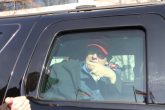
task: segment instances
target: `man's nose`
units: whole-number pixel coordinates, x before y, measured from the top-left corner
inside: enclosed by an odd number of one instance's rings
[[[94,58],[97,58],[97,54],[95,52],[93,55]]]

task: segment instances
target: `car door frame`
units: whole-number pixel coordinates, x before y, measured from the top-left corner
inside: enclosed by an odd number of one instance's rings
[[[159,62],[154,59],[153,60],[154,55],[158,55],[156,48],[160,48],[161,44],[156,44],[156,46],[152,45],[159,41],[155,39],[155,36],[159,35],[157,39],[163,39],[161,40],[165,41],[165,39],[162,38],[165,33],[161,28],[165,27],[164,23],[164,19],[160,16],[156,14],[152,13],[148,13],[126,14],[118,14],[111,16],[111,13],[109,16],[107,11],[103,12],[99,12],[102,14],[89,13],[85,14],[75,14],[65,15],[66,19],[67,20],[62,20],[58,22],[55,22],[56,18],[56,16],[51,19],[52,20],[49,26],[43,31],[36,48],[33,54],[30,65],[29,66],[28,71],[26,76],[31,73],[36,72],[39,74],[38,81],[34,90],[27,93],[25,92],[27,91],[22,91],[22,94],[25,94],[34,99],[33,101],[38,102],[32,105],[38,109],[38,105],[43,104],[47,106],[43,106],[50,109],[54,107],[65,108],[79,109],[81,110],[90,108],[101,109],[118,109],[122,110],[127,109],[131,110],[132,109],[142,110],[161,109],[163,110],[164,107],[157,105],[153,106],[149,104],[153,101],[148,97],[147,99],[147,103],[145,104],[134,103],[130,104],[131,103],[113,102],[106,103],[92,102],[85,102],[63,101],[48,101],[42,100],[39,96],[39,88],[42,77],[43,72],[48,68],[45,67],[47,60],[47,56],[49,56],[50,51],[52,47],[51,45],[52,45],[57,36],[63,32],[71,31],[94,30],[102,29],[125,28],[140,28],[144,30],[146,34],[145,42],[146,72],[145,77],[146,87],[146,91],[149,91],[149,74],[153,74],[153,68],[152,70],[153,61],[155,65]],[[22,86],[23,90],[27,89],[26,88],[26,81],[25,81]],[[160,56],[163,57],[165,54],[163,51]],[[47,18],[43,18],[40,22],[43,22]],[[53,105],[49,108],[48,105]],[[163,33],[160,36],[159,33]]]

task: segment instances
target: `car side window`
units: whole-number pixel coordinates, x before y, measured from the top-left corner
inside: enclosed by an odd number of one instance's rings
[[[53,44],[50,54],[47,59],[47,63],[46,65],[47,71],[44,72],[42,84],[41,82],[40,87],[40,97],[47,100],[82,101],[105,101],[142,103],[145,102],[146,97],[144,94],[146,90],[145,87],[145,56],[144,58],[145,52],[144,48],[145,38],[145,32],[140,29],[110,29],[112,30],[92,31],[68,32],[58,35]]]

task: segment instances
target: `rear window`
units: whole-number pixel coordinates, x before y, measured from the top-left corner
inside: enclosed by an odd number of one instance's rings
[[[40,86],[40,97],[47,100],[53,100],[76,101],[99,101],[104,102],[108,101],[117,102],[124,102],[141,103],[145,102],[146,96],[143,94],[146,93],[145,80],[145,49],[144,51],[145,34],[143,30],[137,29],[123,29],[125,30],[119,29],[110,29],[112,30],[92,31],[69,32],[58,35],[54,42],[52,49],[48,58],[46,66],[48,71],[44,72],[43,81]]]

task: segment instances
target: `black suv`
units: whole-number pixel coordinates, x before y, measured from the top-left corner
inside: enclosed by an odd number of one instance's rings
[[[165,59],[165,47],[163,46],[165,41],[165,5],[162,4],[148,5],[143,5],[111,8],[113,7],[78,9],[33,15],[0,18],[0,94],[1,104],[4,98],[8,96],[13,96],[26,95],[30,100],[32,109],[37,110],[51,110],[55,109],[60,110],[165,110]],[[77,77],[83,67],[78,68],[79,65],[73,66],[77,62],[84,62],[86,53],[89,46],[93,41],[97,41],[101,42],[105,45],[108,52],[106,67],[114,71],[116,75],[117,83],[115,84],[106,83],[101,86],[102,90],[97,88],[93,89],[87,88],[90,86],[94,88],[91,83],[87,81],[81,82],[83,79],[82,74]],[[102,91],[105,93],[104,97],[100,97]],[[111,88],[103,88],[105,84]],[[98,85],[98,81],[94,81],[95,85]],[[69,68],[65,67],[68,61]],[[71,70],[74,74],[67,73]],[[103,80],[107,80],[104,77]],[[89,93],[85,91],[91,91]]]

